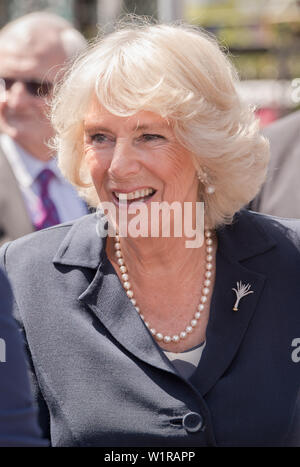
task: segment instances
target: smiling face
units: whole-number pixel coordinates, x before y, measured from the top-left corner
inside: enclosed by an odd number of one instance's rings
[[[182,203],[188,201],[193,202],[197,201],[198,183],[196,172],[189,151],[179,144],[169,121],[156,114],[146,111],[142,111],[130,117],[121,117],[111,114],[94,99],[88,111],[84,121],[84,147],[86,161],[99,198],[103,202],[113,202],[117,209],[122,209],[122,201],[126,200],[126,208],[131,205],[136,206],[140,203],[148,205],[152,202],[166,202],[171,203],[175,201]]]

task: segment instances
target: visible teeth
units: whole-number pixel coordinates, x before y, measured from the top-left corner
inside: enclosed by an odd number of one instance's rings
[[[149,195],[153,193],[155,191],[151,188],[145,188],[147,189],[137,190],[136,191],[129,193],[115,193],[116,197],[120,200],[131,200],[141,198]]]

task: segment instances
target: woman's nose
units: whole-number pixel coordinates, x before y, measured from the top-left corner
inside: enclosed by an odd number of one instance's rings
[[[124,178],[133,175],[137,174],[140,170],[140,164],[139,160],[138,155],[135,148],[127,141],[119,141],[115,145],[111,162],[109,170],[112,176],[116,178]]]

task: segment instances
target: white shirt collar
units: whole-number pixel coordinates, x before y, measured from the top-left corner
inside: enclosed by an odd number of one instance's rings
[[[0,134],[0,143],[7,159],[10,164],[16,178],[21,186],[25,188],[32,186],[36,178],[43,169],[48,168],[52,170],[60,181],[64,180],[62,175],[58,167],[56,157],[46,162],[41,161],[31,155],[17,143],[6,134]]]

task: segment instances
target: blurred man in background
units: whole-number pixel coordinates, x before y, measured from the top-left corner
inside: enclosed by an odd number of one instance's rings
[[[258,195],[250,205],[250,209],[260,212],[281,217],[296,218],[300,218],[300,115],[300,111],[297,111],[277,121],[264,129],[263,134],[269,139],[271,155],[267,179]]]
[[[79,217],[87,213],[87,208],[75,191],[64,179],[58,169],[52,153],[47,144],[54,133],[47,117],[48,105],[55,79],[61,73],[66,62],[84,49],[86,42],[82,35],[69,23],[60,17],[49,13],[37,12],[25,16],[6,25],[0,32],[0,76],[5,84],[6,90],[4,102],[0,102],[0,244],[28,233]]]

